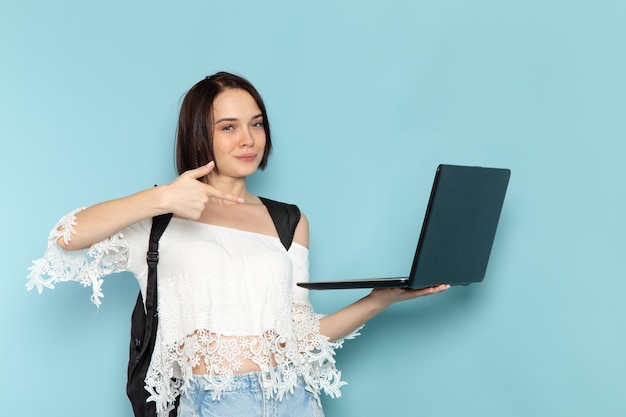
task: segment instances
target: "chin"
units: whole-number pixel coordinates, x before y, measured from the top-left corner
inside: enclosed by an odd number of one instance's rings
[[[258,166],[257,166],[245,168],[237,169],[220,171],[220,175],[224,176],[228,176],[236,178],[244,178],[249,176],[252,175],[258,171]]]

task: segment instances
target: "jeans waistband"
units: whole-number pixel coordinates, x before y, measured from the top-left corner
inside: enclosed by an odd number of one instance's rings
[[[272,379],[271,374],[260,371],[232,375],[232,380],[228,381],[222,378],[210,375],[194,375],[190,381],[191,391],[209,391],[225,383],[227,387],[223,387],[220,391],[225,392],[252,391],[263,391],[263,386],[268,384],[263,384],[264,380],[268,382]],[[298,378],[297,385],[305,386],[302,378]]]

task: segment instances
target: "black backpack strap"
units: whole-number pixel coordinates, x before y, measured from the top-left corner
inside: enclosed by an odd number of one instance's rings
[[[128,371],[127,394],[133,407],[135,417],[156,416],[155,402],[146,403],[149,393],[145,389],[145,379],[155,345],[158,322],[157,311],[157,266],[159,258],[158,249],[158,242],[173,214],[164,214],[153,218],[147,255],[148,269],[148,275],[144,310],[144,301],[140,291],[131,318],[131,339]],[[175,412],[169,414],[175,416]]]
[[[299,209],[296,205],[279,202],[261,197],[259,197],[268,210],[276,228],[281,242],[287,251],[290,247],[295,233],[295,230],[301,218],[301,213]]]
[[[163,233],[172,217],[172,213],[165,214],[153,217],[153,222],[151,230],[147,255],[148,270],[148,274],[146,296],[146,333],[152,335],[157,333],[152,329],[156,329],[157,319],[156,321],[157,311],[157,266],[159,258],[158,243]],[[150,351],[152,351],[154,343],[152,339]]]

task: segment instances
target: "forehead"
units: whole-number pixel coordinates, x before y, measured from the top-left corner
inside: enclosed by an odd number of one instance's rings
[[[259,107],[250,93],[242,89],[226,89],[215,97],[213,104],[213,114],[214,120],[218,120],[222,118],[238,118],[253,117],[259,115],[261,112]]]

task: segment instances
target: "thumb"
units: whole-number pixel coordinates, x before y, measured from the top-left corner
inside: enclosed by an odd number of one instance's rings
[[[195,179],[198,179],[202,177],[207,175],[214,169],[215,165],[214,161],[211,161],[206,165],[199,167],[198,168],[186,171],[186,175],[191,177]]]

